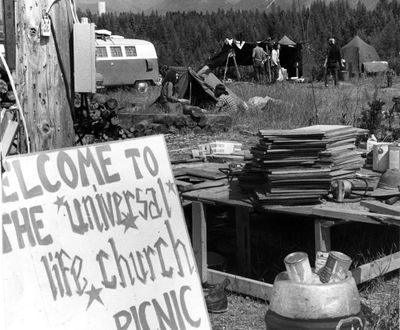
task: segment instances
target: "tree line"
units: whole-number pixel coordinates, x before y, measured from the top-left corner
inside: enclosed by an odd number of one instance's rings
[[[340,47],[344,45],[356,35],[360,36],[363,40],[375,47],[382,60],[387,60],[396,72],[400,74],[400,61],[399,57],[400,47],[400,4],[395,0],[380,0],[374,10],[367,10],[364,4],[359,1],[356,5],[345,0],[337,0],[328,4],[323,1],[317,0],[309,7],[300,7],[301,2],[294,0],[290,9],[285,11],[275,6],[270,12],[239,10],[219,10],[215,12],[170,12],[163,15],[153,12],[149,14],[128,12],[116,13],[107,13],[100,16],[89,11],[83,12],[78,10],[78,15],[87,17],[96,24],[96,29],[108,29],[114,34],[122,35],[128,38],[133,38],[149,40],[155,45],[161,64],[176,66],[189,66],[195,68],[199,68],[211,57],[219,52],[226,38],[233,38],[250,42],[265,40],[268,36],[277,41],[284,35],[299,43],[305,44],[311,51],[317,65],[322,63],[328,37],[335,37]]]

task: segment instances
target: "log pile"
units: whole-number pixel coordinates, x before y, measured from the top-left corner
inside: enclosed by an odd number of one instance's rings
[[[119,113],[118,116],[122,128],[129,131],[134,137],[138,137],[155,134],[212,134],[218,132],[226,132],[232,127],[232,119],[229,115],[207,114],[202,112],[195,108],[190,110],[184,110],[183,114],[146,113],[137,114],[127,113]]]
[[[118,102],[114,99],[106,97],[100,94],[96,94],[93,98],[85,104],[76,99],[75,102],[75,129],[77,136],[76,144],[89,144],[95,142],[101,142],[159,134],[206,134],[210,135],[214,133],[228,131],[232,125],[232,119],[229,115],[223,114],[211,114],[205,113],[203,109],[192,106],[185,106],[181,114],[151,113],[137,113],[125,112],[123,108],[118,108]]]

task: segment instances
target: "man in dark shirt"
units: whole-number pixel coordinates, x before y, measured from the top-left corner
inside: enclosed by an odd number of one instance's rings
[[[330,38],[328,42],[329,44],[327,52],[327,54],[324,65],[325,69],[325,86],[328,87],[328,80],[329,74],[332,74],[334,81],[335,86],[337,86],[338,76],[338,72],[341,67],[341,55],[339,47],[337,46],[334,38]]]
[[[263,82],[264,78],[264,64],[267,59],[267,53],[256,43],[252,53],[253,65],[255,76],[256,82]]]

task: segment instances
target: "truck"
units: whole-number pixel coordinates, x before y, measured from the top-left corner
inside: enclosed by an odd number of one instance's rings
[[[123,86],[129,85],[134,86],[141,92],[146,92],[149,86],[159,84],[160,78],[157,53],[153,44],[149,41],[137,39],[130,39],[117,35],[113,35],[109,30],[95,30],[96,37],[95,41],[96,53],[96,72],[101,75],[104,87]]]

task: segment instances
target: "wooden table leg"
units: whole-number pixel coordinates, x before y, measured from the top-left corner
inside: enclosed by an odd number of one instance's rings
[[[201,281],[203,283],[207,282],[207,230],[205,214],[205,208],[202,202],[193,201],[192,204],[192,242],[194,254],[195,260],[196,258],[197,267]]]
[[[334,223],[334,222],[321,219],[314,219],[315,239],[315,252],[320,251],[327,252],[331,250],[331,243],[330,228]]]
[[[251,274],[251,261],[250,238],[250,220],[249,209],[245,207],[236,206],[235,209],[236,231],[237,249],[237,261],[239,270],[242,275],[246,276]]]

